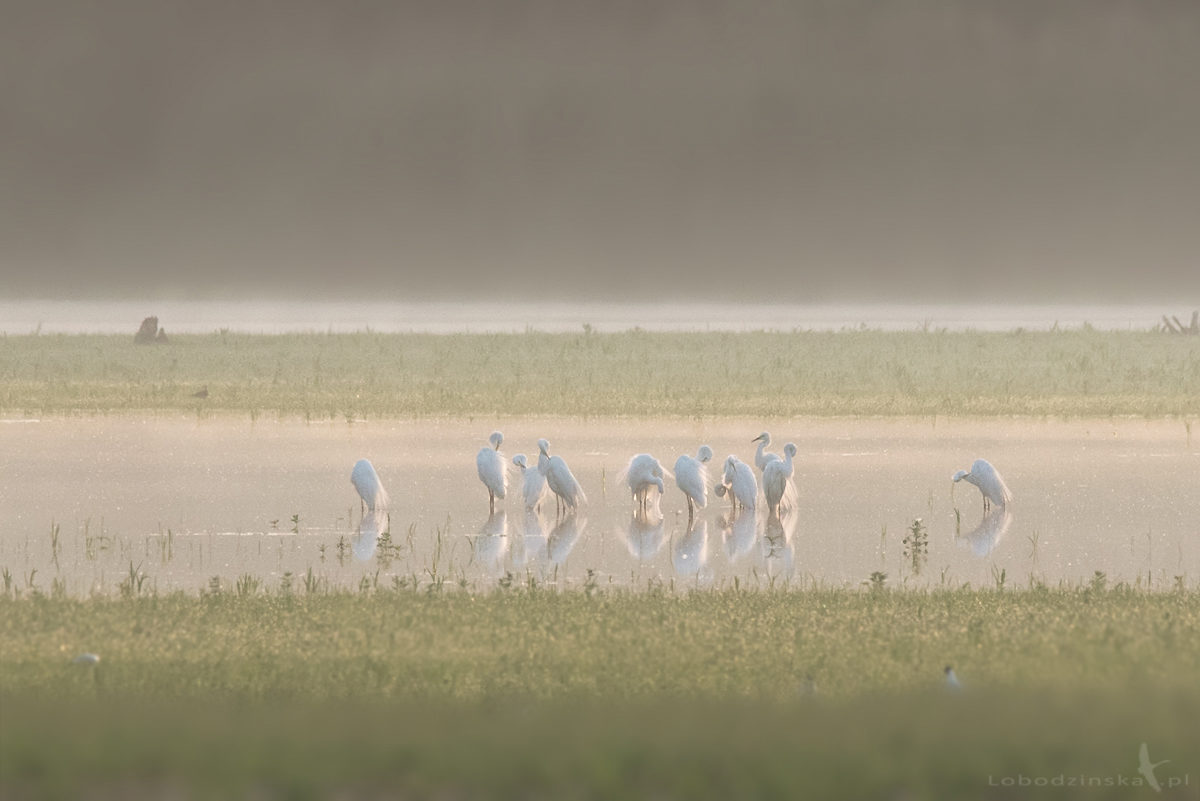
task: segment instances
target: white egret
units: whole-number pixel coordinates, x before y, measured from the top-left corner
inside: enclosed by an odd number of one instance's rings
[[[755,465],[760,472],[764,472],[766,467],[770,462],[778,460],[781,458],[777,453],[764,451],[765,448],[770,445],[771,439],[770,434],[766,430],[751,441],[752,444],[757,442],[758,446],[755,458]]]
[[[729,495],[732,504],[753,510],[757,505],[758,485],[753,473],[749,466],[732,454],[726,458],[722,483],[714,489],[719,496]]]
[[[944,667],[945,685],[950,691],[962,691],[962,685],[957,677],[955,672],[952,666],[948,665]]]
[[[642,509],[647,509],[651,489],[657,487],[660,497],[665,492],[664,477],[664,469],[657,459],[650,455],[644,453],[633,456],[619,478],[624,480],[630,489],[632,495]]]
[[[546,478],[543,472],[537,468],[529,469],[525,454],[518,454],[513,457],[512,461],[520,470],[523,476],[523,484],[522,489],[525,508],[534,510],[538,509],[547,491]]]
[[[77,664],[89,667],[97,665],[101,661],[98,655],[90,652],[86,652],[80,654],[71,660],[72,664]]]
[[[558,509],[565,507],[575,511],[581,503],[586,503],[587,499],[580,484],[571,472],[566,462],[560,456],[549,456],[549,442],[545,439],[540,439],[538,443],[539,447],[539,469],[544,472],[548,486],[562,505]],[[545,466],[543,471],[543,457],[545,458]]]
[[[769,514],[779,515],[781,502],[789,495],[794,495],[793,482],[794,469],[793,462],[797,449],[795,443],[789,443],[784,447],[785,458],[768,461],[763,471],[763,486]]]
[[[709,479],[707,469],[707,463],[712,459],[712,451],[709,446],[704,445],[699,448],[696,458],[686,454],[679,456],[674,466],[675,481],[678,488],[687,496],[689,521],[691,521],[694,513],[694,507],[705,508],[707,501],[707,486]]]
[[[350,479],[357,491],[367,511],[374,512],[378,510],[386,510],[389,501],[388,496],[382,485],[378,475],[370,461],[366,459],[361,459],[354,465]]]
[[[993,503],[998,506],[1006,506],[1012,499],[1012,494],[997,470],[987,461],[983,459],[977,459],[973,463],[970,471],[957,471],[952,478],[955,483],[963,479],[978,487],[984,497],[984,507],[985,513]]]
[[[503,440],[503,433],[496,431],[490,435],[489,440],[491,447],[482,448],[477,455],[477,472],[480,480],[487,487],[489,494],[489,511],[495,512],[495,498],[505,499],[507,487],[507,470],[503,459],[499,452],[499,448]]]

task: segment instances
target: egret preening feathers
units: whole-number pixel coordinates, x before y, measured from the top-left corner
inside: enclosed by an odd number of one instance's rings
[[[686,454],[679,456],[674,466],[675,480],[677,487],[687,496],[689,521],[691,521],[694,513],[694,507],[705,508],[707,501],[707,488],[708,480],[707,463],[712,457],[712,450],[708,445],[700,446],[697,456],[694,458]]]
[[[477,470],[479,478],[487,488],[489,493],[489,510],[495,512],[495,498],[505,499],[507,487],[507,471],[503,458],[499,453],[499,448],[503,440],[502,432],[496,431],[490,435],[489,440],[491,447],[485,447],[480,450],[477,456]]]
[[[768,461],[763,471],[763,485],[769,513],[779,516],[780,506],[783,500],[794,494],[793,477],[794,473],[793,460],[798,448],[793,443],[789,443],[784,447],[785,458]]]
[[[354,465],[350,479],[367,510],[371,512],[386,510],[388,503],[388,497],[374,468],[370,461],[366,459],[361,459]]]
[[[586,503],[587,499],[580,484],[571,472],[565,460],[558,456],[551,457],[548,452],[550,445],[546,439],[540,439],[538,443],[539,447],[539,470],[544,472],[547,484],[558,500],[565,507],[575,511],[581,503]]]
[[[539,508],[547,490],[545,474],[538,467],[529,469],[525,454],[518,454],[513,457],[512,461],[520,470],[523,476],[522,490],[525,508],[535,510]]]
[[[957,471],[952,478],[955,483],[963,479],[978,487],[984,497],[984,512],[988,511],[991,505],[1006,506],[1012,499],[1012,494],[997,470],[987,461],[983,459],[978,459],[973,463],[970,471]]]
[[[659,498],[665,492],[664,477],[664,470],[658,460],[649,454],[636,454],[630,461],[622,476],[627,483],[634,498],[642,509],[648,508],[650,490],[656,487],[659,492]]]
[[[754,510],[757,505],[758,485],[751,468],[735,456],[731,455],[726,458],[722,483],[716,487],[716,491],[719,496],[730,495],[730,499],[734,506],[740,505],[744,508]]]

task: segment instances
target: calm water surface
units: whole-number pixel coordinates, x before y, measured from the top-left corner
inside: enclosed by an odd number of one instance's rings
[[[648,450],[669,468],[679,454],[709,443],[719,464],[729,452],[751,462],[761,423],[742,420],[682,421],[473,420],[319,424],[184,418],[87,418],[0,422],[0,565],[17,585],[49,590],[56,580],[72,595],[115,594],[131,570],[157,591],[205,588],[215,576],[227,588],[247,573],[274,588],[290,573],[299,592],[307,575],[327,587],[441,581],[483,588],[514,581],[577,587],[592,583],[642,589],[652,586],[859,586],[874,573],[886,573],[888,585],[931,586],[1085,582],[1102,570],[1108,579],[1166,588],[1200,580],[1200,431],[1191,437],[1180,421],[794,420],[772,424],[773,451],[794,440],[799,507],[779,520],[749,513],[732,515],[727,503],[714,497],[689,526],[684,498],[669,479],[659,514],[636,515],[628,492],[615,481],[631,454]],[[546,437],[579,477],[591,502],[576,515],[556,519],[553,501],[528,514],[515,491],[489,517],[486,492],[475,475],[475,455],[494,427],[505,431],[504,456],[524,452],[535,462],[537,437]],[[950,475],[981,455],[1000,468],[1016,497],[1010,508],[985,516],[976,488],[950,482]],[[355,460],[371,458],[393,500],[388,517],[363,516],[348,475]],[[914,555],[904,541],[918,517],[928,543]]]

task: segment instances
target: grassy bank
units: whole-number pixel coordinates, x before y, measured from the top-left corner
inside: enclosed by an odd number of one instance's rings
[[[162,598],[80,601],[40,598],[0,601],[0,789],[8,797],[330,797],[610,797],[621,794],[670,798],[789,797],[998,797],[1001,776],[1136,776],[1138,744],[1148,742],[1163,779],[1191,774],[1191,785],[1167,795],[1195,799],[1199,752],[1200,592],[1076,591],[699,593],[683,596],[506,591],[479,596],[414,594]],[[957,694],[943,689],[941,667],[953,662],[967,687]],[[70,664],[70,658],[86,649],[102,655],[96,667]],[[1101,786],[1088,797],[1128,798],[1129,789]]]
[[[148,411],[296,416],[313,418],[499,415],[778,416],[815,415],[1200,415],[1200,341],[1154,333],[1077,330],[1050,333],[840,332],[662,334],[658,333],[465,335],[373,334],[256,336],[231,334],[173,337],[167,345],[136,346],[125,336],[21,336],[0,338],[0,410],[7,414],[38,415]],[[207,386],[208,398],[192,397]]]

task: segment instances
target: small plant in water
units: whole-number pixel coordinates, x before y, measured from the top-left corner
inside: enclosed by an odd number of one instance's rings
[[[1105,572],[1096,569],[1092,578],[1089,583],[1089,588],[1094,592],[1101,593],[1105,591],[1107,587],[1107,577]]]
[[[295,534],[299,534],[299,521],[300,517],[298,513],[292,515],[290,519],[292,524],[291,532]]]
[[[237,579],[235,586],[236,594],[240,597],[248,597],[256,595],[261,587],[261,579],[250,574],[244,574]]]
[[[904,548],[904,557],[910,561],[914,574],[920,575],[928,554],[928,534],[921,518],[916,518],[908,528],[908,533],[903,540]]]
[[[1006,569],[1004,568],[997,569],[997,566],[993,564],[991,570],[993,579],[997,590],[1003,590],[1006,583]]]
[[[887,573],[880,571],[874,571],[864,583],[867,586],[873,591],[881,591],[885,588],[887,579]]]
[[[281,595],[288,596],[292,595],[293,579],[293,575],[291,571],[286,571],[281,577],[279,590]]]

